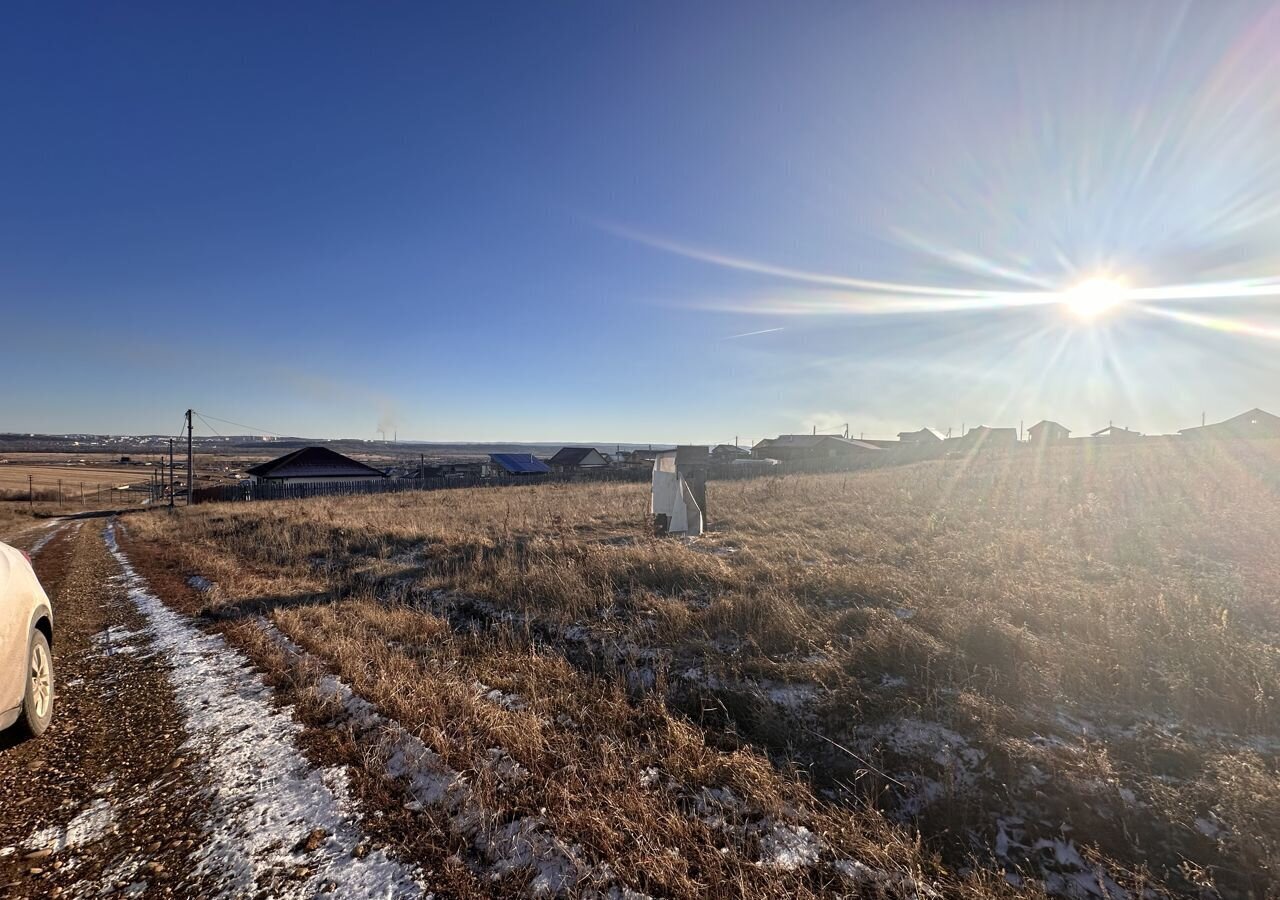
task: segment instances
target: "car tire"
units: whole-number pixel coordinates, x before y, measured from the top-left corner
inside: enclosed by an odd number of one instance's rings
[[[52,656],[48,641],[41,631],[33,630],[29,642],[26,671],[26,682],[21,710],[15,726],[19,732],[37,738],[46,731],[52,719],[54,700],[54,680]]]

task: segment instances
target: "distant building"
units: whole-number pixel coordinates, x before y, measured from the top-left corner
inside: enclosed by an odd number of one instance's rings
[[[1071,431],[1059,423],[1048,420],[1042,420],[1028,429],[1030,443],[1034,445],[1044,445],[1068,441]]]
[[[926,427],[916,431],[906,432],[901,432],[897,435],[899,442],[905,443],[922,444],[940,444],[946,439],[941,433],[934,429]]]
[[[849,439],[836,435],[781,435],[777,438],[762,440],[753,447],[751,453],[757,459],[776,459],[780,461],[852,458],[881,452],[881,448],[867,442]]]
[[[1018,442],[1018,429],[1013,427],[998,427],[976,426],[959,437],[946,439],[945,445],[950,449],[966,452],[977,450],[988,450],[1014,448]]]
[[[549,459],[548,463],[553,469],[562,470],[601,469],[608,466],[608,460],[594,448],[578,447],[565,447],[560,450]]]
[[[492,466],[498,470],[498,474],[506,476],[528,476],[548,474],[552,471],[545,462],[528,453],[496,453],[489,456]]]
[[[1280,438],[1280,418],[1259,408],[1255,408],[1221,422],[1178,430],[1180,435],[1188,438],[1205,439],[1276,438]]]
[[[1143,437],[1142,433],[1122,427],[1109,424],[1106,428],[1101,429],[1091,434],[1091,438],[1097,441],[1104,441],[1114,443],[1119,443],[1139,440]]]
[[[740,459],[750,459],[752,450],[735,445],[725,444],[720,444],[711,449],[710,453],[711,461],[715,463],[730,463]]]
[[[299,449],[276,459],[247,469],[246,473],[252,483],[318,484],[325,483],[378,480],[386,477],[383,471],[321,446],[311,446]]]

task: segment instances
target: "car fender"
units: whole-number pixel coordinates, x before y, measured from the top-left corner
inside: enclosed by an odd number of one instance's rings
[[[53,643],[52,631],[53,621],[53,615],[51,607],[48,603],[38,603],[31,615],[27,631],[28,641],[30,640],[30,635],[35,629],[38,622],[43,618],[48,620],[50,628],[50,634],[48,638],[51,648]]]

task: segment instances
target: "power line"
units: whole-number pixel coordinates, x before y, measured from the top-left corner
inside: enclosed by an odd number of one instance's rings
[[[235,422],[206,414],[201,414],[197,412],[196,415],[200,417],[203,421],[206,417],[225,424],[247,429],[249,433],[265,434],[277,437],[286,437],[284,435],[265,429],[242,423]]]
[[[218,437],[223,437],[206,419],[202,414],[195,412],[196,417],[200,418],[203,423],[207,427]]]

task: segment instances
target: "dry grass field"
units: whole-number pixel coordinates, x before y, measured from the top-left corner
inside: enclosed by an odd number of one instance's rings
[[[70,458],[64,460],[45,458],[29,461],[6,457],[6,462],[0,465],[0,500],[26,500],[33,489],[36,501],[50,501],[56,503],[61,492],[64,503],[80,506],[83,491],[85,508],[91,504],[97,496],[109,496],[112,488],[147,484],[153,475],[149,467],[110,464],[100,461],[88,461],[82,464]]]
[[[131,519],[127,544],[142,568],[292,684],[301,710],[316,720],[341,723],[349,716],[322,688],[331,672],[421,740],[469,785],[470,801],[491,827],[534,818],[590,872],[654,896],[702,897],[861,894],[985,896],[1044,891],[1067,896],[1278,896],[1280,849],[1280,449],[1267,442],[1196,446],[1172,443],[926,463],[854,474],[774,477],[709,485],[710,531],[699,540],[655,539],[646,532],[646,485],[558,485],[204,507]],[[386,800],[409,851],[439,862],[456,894],[521,893],[476,876],[480,840],[449,803],[407,805],[391,786]],[[260,615],[320,661],[321,671],[292,672],[260,626]],[[329,749],[358,767],[387,767],[374,742],[352,738]],[[182,590],[195,574],[212,581],[213,590]],[[570,894],[596,883],[580,876]]]

